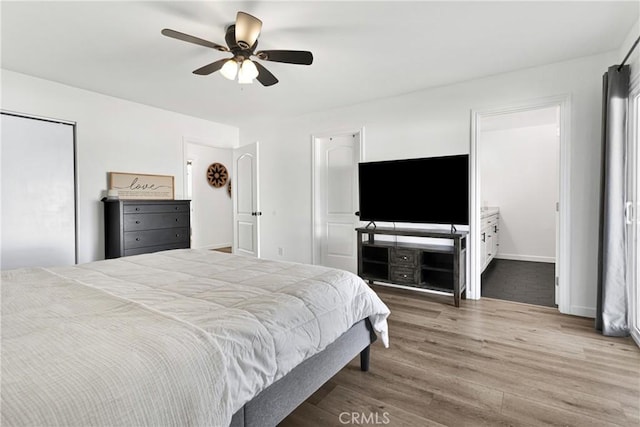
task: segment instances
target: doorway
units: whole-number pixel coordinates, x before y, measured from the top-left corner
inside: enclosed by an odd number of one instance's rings
[[[492,118],[513,114],[553,108],[557,109],[558,164],[557,169],[557,203],[554,216],[555,232],[555,262],[553,278],[555,304],[561,312],[566,313],[569,307],[569,247],[570,243],[569,234],[569,151],[570,98],[567,94],[536,100],[526,101],[507,106],[479,111],[472,111],[471,121],[470,174],[471,179],[470,246],[471,245],[468,298],[479,299],[482,294],[482,276],[483,272],[482,253],[482,208],[490,208],[492,202],[482,197],[481,149],[484,143],[482,130],[484,124],[490,122]],[[505,224],[499,225],[498,254],[504,251],[505,241],[502,240]],[[549,259],[541,259],[529,258],[527,262],[549,261]],[[536,200],[536,194],[523,194],[531,199]]]
[[[184,145],[185,179],[185,194],[187,199],[191,200],[191,247],[199,249],[216,249],[231,248],[233,243],[233,209],[229,178],[223,186],[212,186],[207,179],[207,171],[212,164],[217,163],[227,169],[227,178],[232,176],[233,168],[233,149],[216,147],[210,144],[185,138]]]
[[[313,169],[312,182],[312,199],[313,203],[312,224],[312,256],[314,264],[343,269],[355,273],[357,269],[357,242],[355,229],[360,221],[355,214],[358,209],[358,163],[363,159],[363,129],[355,131],[312,136]]]
[[[481,205],[481,243],[482,253],[481,296],[551,307],[556,307],[555,284],[555,273],[557,245],[557,207],[559,194],[559,105],[489,116],[481,122],[478,150]]]

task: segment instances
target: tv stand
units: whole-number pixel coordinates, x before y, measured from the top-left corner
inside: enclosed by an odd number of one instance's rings
[[[425,292],[447,293],[454,297],[454,306],[459,307],[459,298],[466,299],[466,249],[468,232],[464,231],[435,229],[408,229],[381,227],[372,228],[362,227],[356,229],[358,236],[358,275],[372,284],[378,282],[383,285]],[[411,243],[376,239],[376,235],[407,236],[425,238],[432,238],[452,240],[454,245],[437,245],[426,243]]]

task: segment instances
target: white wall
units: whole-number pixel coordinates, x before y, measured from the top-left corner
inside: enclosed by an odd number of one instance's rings
[[[637,39],[640,34],[640,18],[631,29],[625,40],[619,50],[615,64],[620,64],[629,51],[633,44]],[[626,64],[630,64],[631,74],[631,81],[635,78],[640,78],[640,45],[637,45],[630,57],[627,60]]]
[[[185,140],[185,160],[192,160],[192,201],[191,205],[192,211],[191,223],[192,231],[192,248],[219,248],[232,246],[233,238],[233,207],[232,200],[228,193],[226,185],[217,189],[209,184],[206,175],[208,167],[213,163],[221,163],[226,167],[230,178],[233,173],[233,150],[209,146],[189,140]]]
[[[176,198],[183,198],[183,137],[192,137],[216,141],[216,145],[223,147],[233,147],[238,145],[238,128],[191,117],[56,83],[5,70],[2,70],[1,83],[2,91],[1,108],[10,111],[72,121],[76,122],[78,198],[78,259],[80,263],[104,258],[103,206],[100,201],[107,187],[107,172],[112,171],[175,175]]]
[[[555,262],[556,248],[556,218],[555,205],[558,200],[559,180],[558,166],[559,154],[559,140],[556,123],[538,126],[530,126],[488,131],[483,131],[479,140],[479,155],[481,194],[481,200],[488,206],[500,208],[498,258],[544,262]]]
[[[365,128],[365,160],[374,160],[468,153],[470,144],[470,109],[487,109],[517,102],[562,94],[571,94],[571,148],[570,157],[571,217],[570,300],[568,304],[571,313],[594,316],[596,299],[598,207],[600,178],[601,77],[607,67],[617,61],[617,51],[604,54],[497,75],[482,79],[420,91],[404,95],[319,113],[285,119],[272,123],[256,122],[240,131],[241,145],[259,140],[261,145],[260,168],[261,207],[264,214],[261,219],[262,253],[265,258],[277,258],[275,241],[285,249],[286,258],[302,262],[311,262],[311,134]]]

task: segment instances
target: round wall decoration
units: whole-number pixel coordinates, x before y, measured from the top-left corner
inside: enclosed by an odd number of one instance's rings
[[[213,163],[208,167],[206,175],[207,175],[207,180],[210,185],[216,188],[223,187],[226,183],[228,179],[228,172],[225,166],[220,163]]]

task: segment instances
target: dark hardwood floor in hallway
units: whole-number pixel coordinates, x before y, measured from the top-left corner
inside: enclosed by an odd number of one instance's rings
[[[361,373],[357,357],[282,422],[280,426],[335,426],[358,425],[419,426],[534,426],[551,425],[574,426],[640,426],[640,351],[631,338],[605,338],[594,330],[592,319],[559,314],[557,309],[487,298],[478,301],[463,300],[459,308],[454,307],[450,297],[431,295],[374,286],[375,290],[390,308],[390,348],[385,349],[378,340],[372,347],[370,372]]]
[[[481,276],[482,289],[481,296],[550,307],[557,307],[555,303],[555,263],[550,263],[497,259],[493,259]]]

